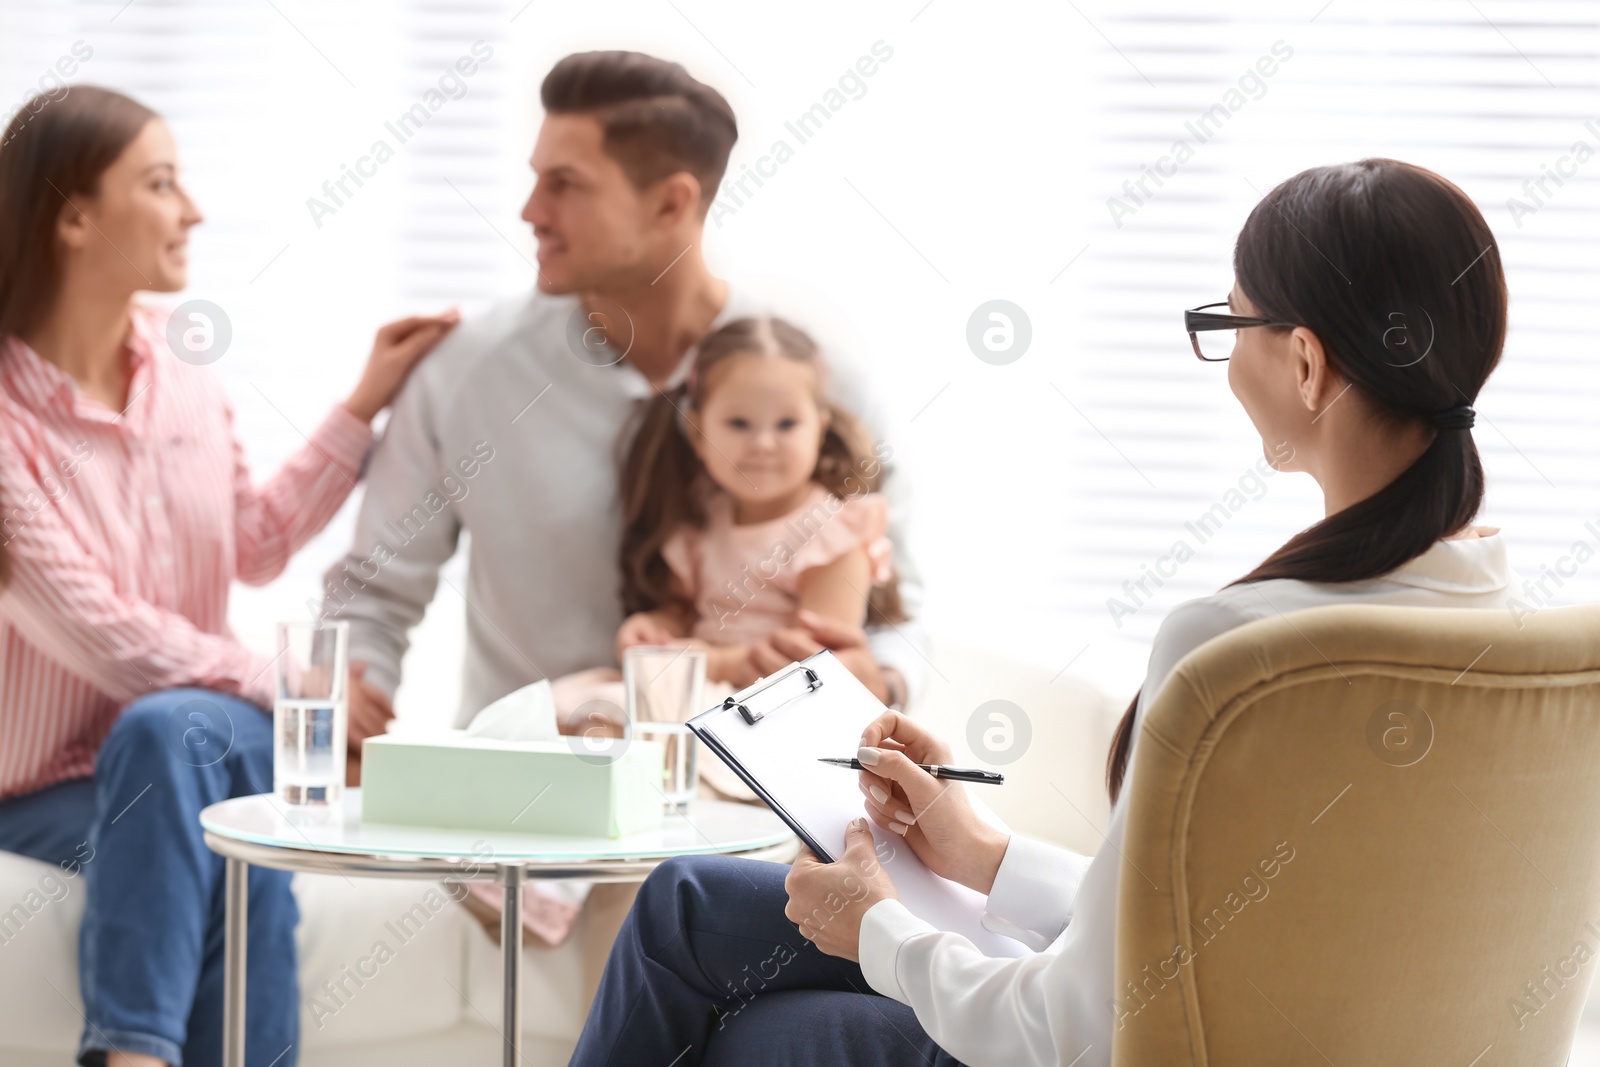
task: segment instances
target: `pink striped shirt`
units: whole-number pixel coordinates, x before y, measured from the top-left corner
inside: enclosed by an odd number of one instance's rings
[[[71,379],[15,337],[0,338],[0,536],[12,561],[11,585],[0,594],[0,799],[91,773],[97,752],[121,706],[142,695],[172,686],[197,685],[237,693],[267,707],[273,697],[270,658],[243,647],[225,621],[231,581],[260,585],[280,574],[292,554],[328,522],[354,487],[372,431],[338,405],[276,475],[259,488],[251,482],[226,395],[208,371],[175,359],[161,336],[162,315],[137,309],[128,341],[132,370],[126,410],[119,415],[80,393]]]

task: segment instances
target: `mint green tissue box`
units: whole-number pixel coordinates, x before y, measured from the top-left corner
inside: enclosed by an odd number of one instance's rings
[[[423,739],[378,735],[364,741],[361,763],[362,822],[421,826],[487,832],[572,835],[613,838],[659,827],[663,820],[663,748],[660,743],[634,740],[610,762],[575,753],[565,741],[504,741],[454,734]]]

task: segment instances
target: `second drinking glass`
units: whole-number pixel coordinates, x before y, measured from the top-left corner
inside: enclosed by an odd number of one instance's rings
[[[326,623],[282,623],[278,624],[274,718],[274,792],[285,803],[293,805],[337,805],[342,797],[346,771],[348,688],[348,622]]]
[[[702,702],[707,657],[703,651],[664,646],[636,646],[625,650],[623,669],[625,689],[627,729],[634,738],[659,741],[664,748],[665,764],[663,791],[667,805],[683,812],[694,795],[698,784],[698,741],[685,724],[687,719],[703,711]]]

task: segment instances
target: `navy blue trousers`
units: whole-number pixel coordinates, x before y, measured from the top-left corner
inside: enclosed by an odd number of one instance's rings
[[[124,709],[97,756],[94,778],[69,781],[0,802],[0,849],[54,864],[41,898],[54,904],[73,891],[87,894],[79,942],[80,989],[86,1015],[78,1062],[96,1065],[110,1049],[146,1053],[185,1067],[220,1064],[223,975],[224,860],[205,847],[198,816],[209,803],[272,789],[271,717],[248,702],[202,689],[171,689],[138,699]],[[249,874],[246,1055],[249,1065],[293,1067],[298,1055],[299,1004],[294,931],[299,916],[288,873],[252,867]],[[0,928],[0,940],[31,936],[24,923]]]
[[[928,1037],[910,1008],[871,990],[856,963],[825,955],[804,939],[784,914],[786,865],[714,856],[697,856],[667,861],[646,879],[614,945],[594,1003],[571,1062],[574,1067],[613,1067],[715,1065],[722,1067],[861,1067],[904,1064],[961,1067]]]

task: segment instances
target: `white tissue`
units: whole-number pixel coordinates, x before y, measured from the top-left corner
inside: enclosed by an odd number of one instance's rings
[[[540,680],[519,689],[493,702],[478,712],[464,730],[467,736],[513,741],[553,741],[559,739],[552,688],[547,680]]]
[[[559,739],[553,694],[549,681],[540,680],[515,691],[491,703],[476,714],[464,731],[466,735],[512,741],[543,741]],[[587,882],[557,880],[540,883],[536,891],[532,883],[523,887],[525,905],[530,892],[545,893],[569,904],[581,906],[585,901],[592,886]]]

